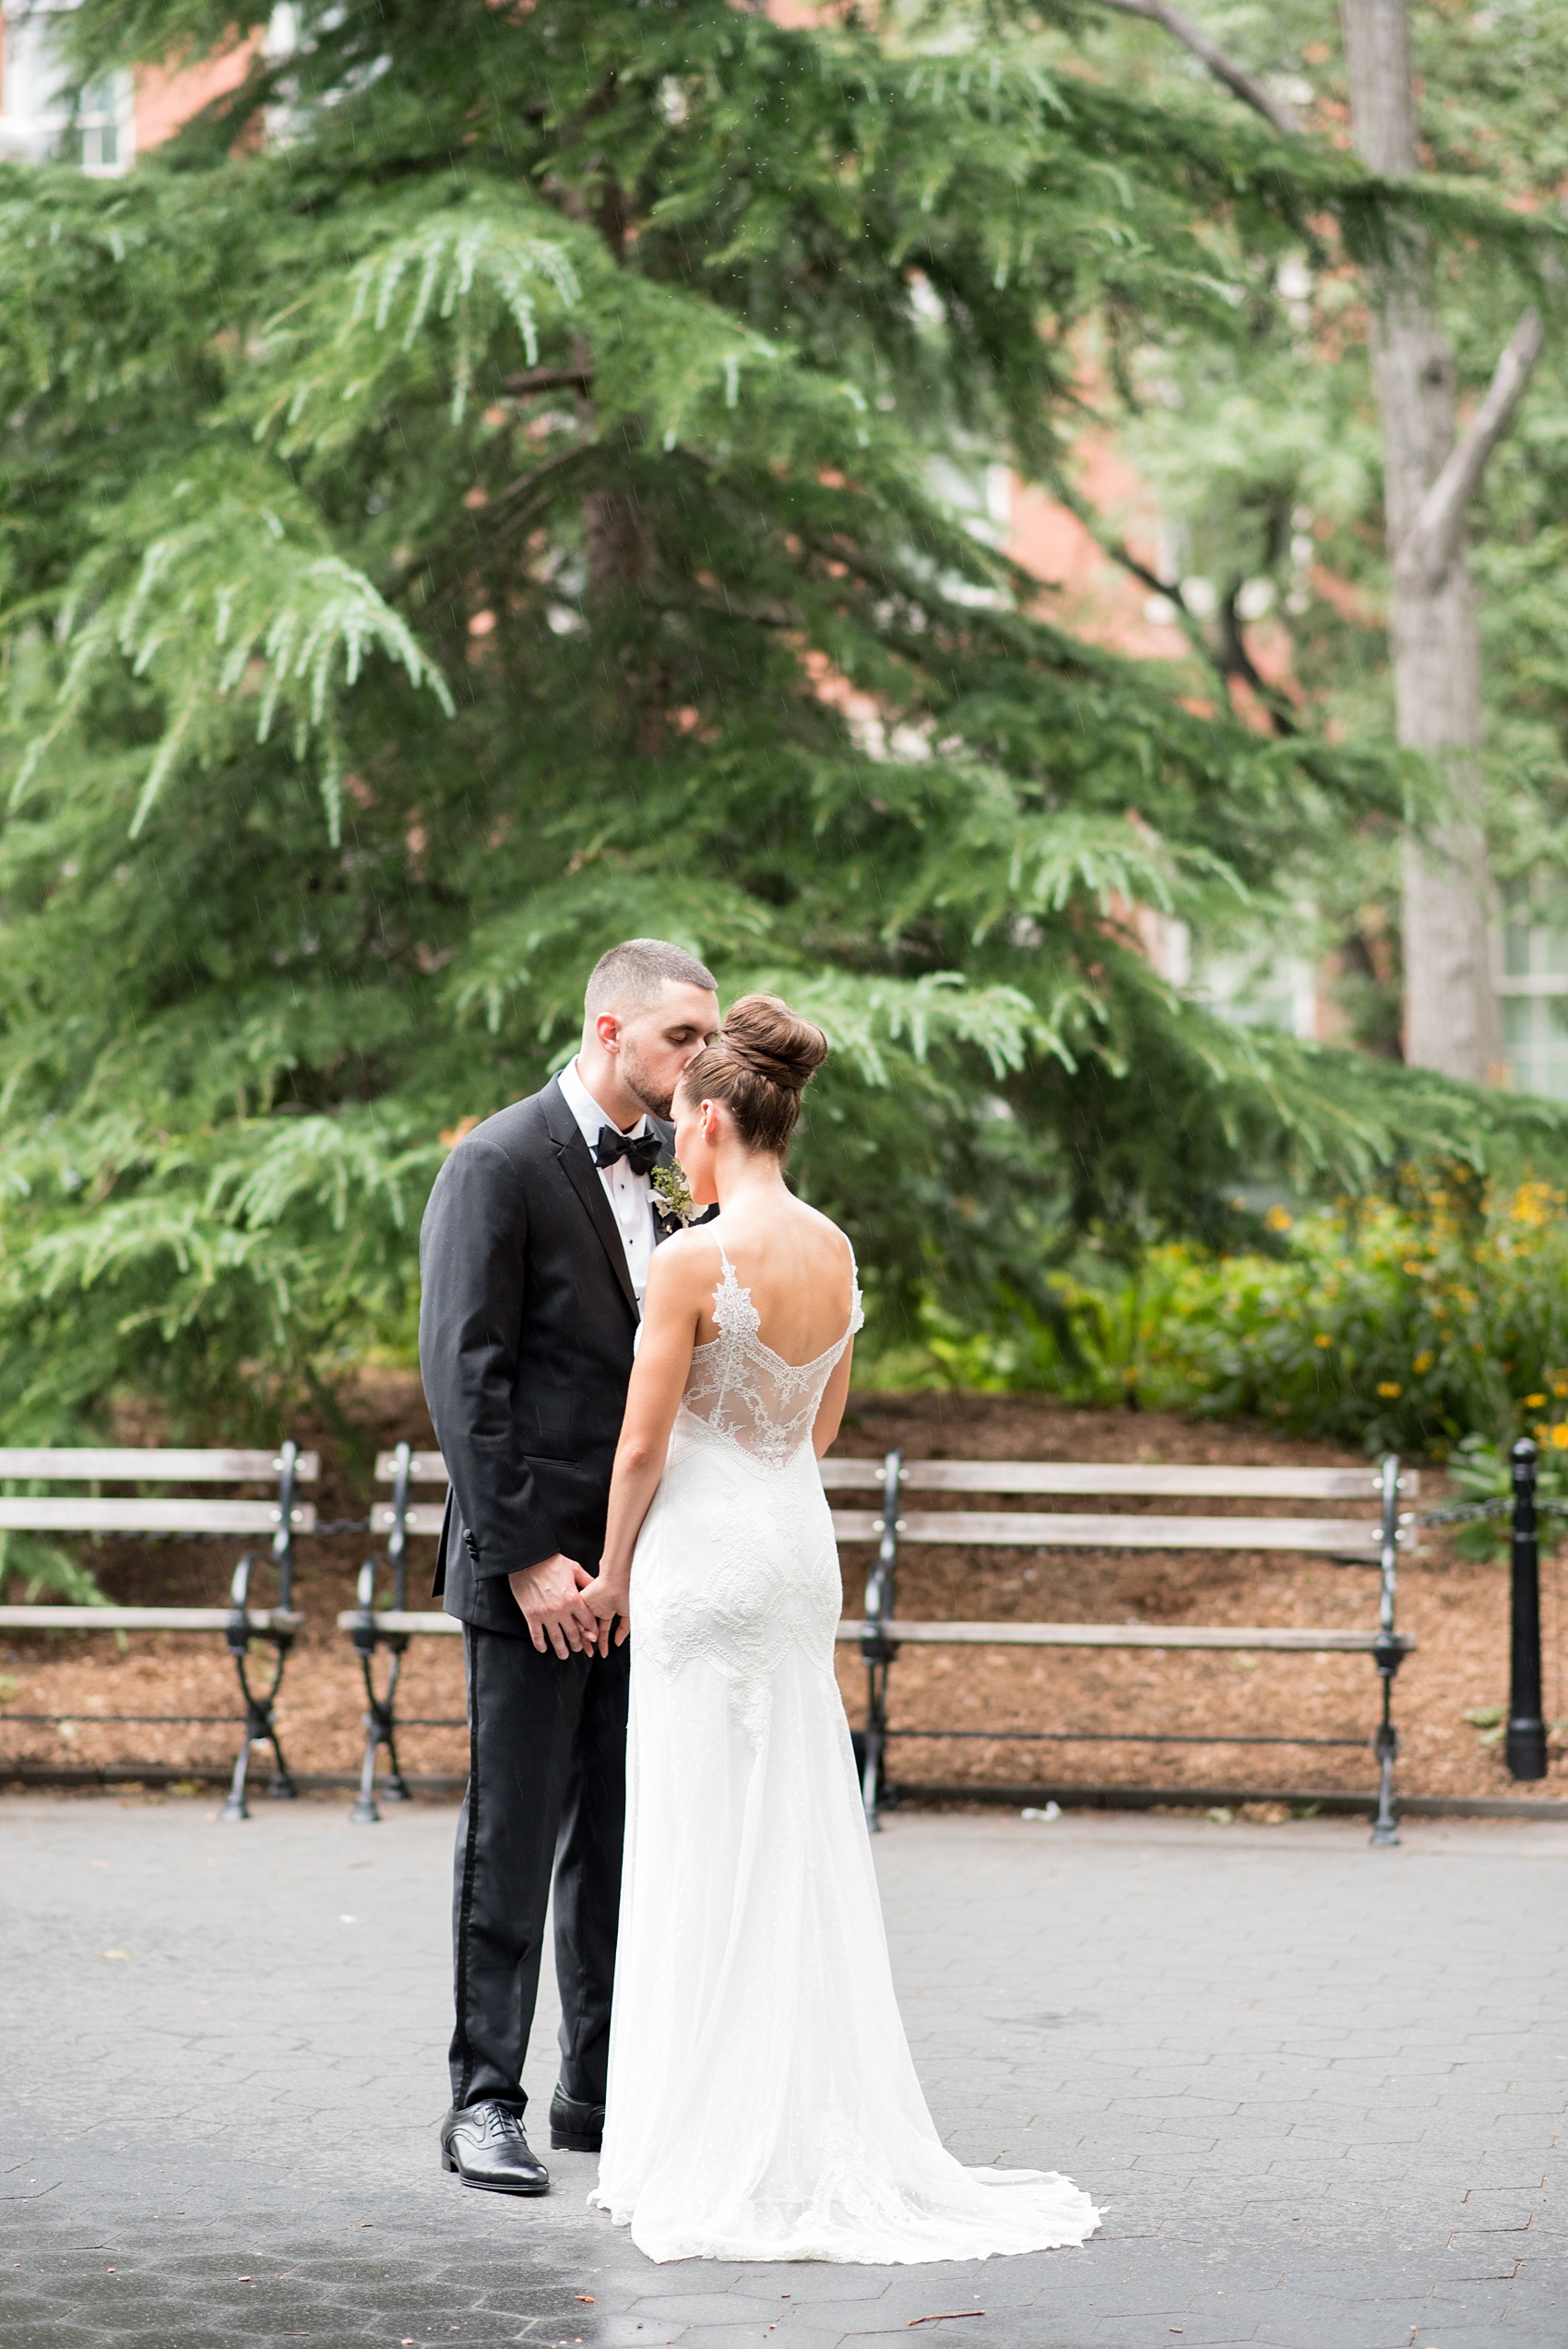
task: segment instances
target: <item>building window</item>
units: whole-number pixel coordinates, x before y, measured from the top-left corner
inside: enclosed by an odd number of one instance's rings
[[[135,151],[135,88],[132,74],[121,71],[104,76],[80,89],[74,105],[68,77],[61,61],[58,19],[77,0],[14,0],[6,7],[0,53],[0,160],[34,161],[65,161],[94,176],[117,176],[130,168]]]
[[[1509,892],[1502,930],[1498,992],[1501,998],[1504,1055],[1510,1085],[1516,1090],[1568,1101],[1568,930],[1541,921],[1526,889]]]

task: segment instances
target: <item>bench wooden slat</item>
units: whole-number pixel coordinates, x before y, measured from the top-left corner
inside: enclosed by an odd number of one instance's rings
[[[410,1482],[417,1484],[448,1481],[445,1460],[439,1451],[416,1451],[411,1452],[410,1466]],[[374,1476],[376,1481],[386,1483],[393,1482],[397,1473],[396,1457],[393,1452],[381,1452],[375,1457]]]
[[[41,1447],[37,1448],[0,1448],[0,1480],[92,1481],[272,1482],[281,1473],[281,1459],[276,1451],[250,1450]],[[303,1451],[297,1456],[294,1472],[296,1482],[315,1482],[319,1477],[319,1454]]]
[[[1270,1549],[1377,1559],[1381,1546],[1380,1529],[1373,1520],[1214,1518],[1018,1512],[909,1512],[899,1516],[900,1539],[922,1544],[983,1544],[1006,1546],[1113,1547],[1146,1549]],[[874,1512],[832,1511],[833,1531],[839,1541],[876,1541],[883,1520]],[[444,1518],[444,1504],[410,1503],[405,1511],[405,1530],[410,1536],[438,1536]],[[391,1503],[374,1503],[370,1513],[372,1532],[388,1535],[395,1526]],[[1399,1536],[1402,1548],[1411,1545],[1410,1529],[1403,1528]]]
[[[156,1499],[0,1496],[0,1531],[62,1532],[167,1532],[271,1534],[279,1523],[277,1503],[205,1499]],[[295,1533],[313,1533],[316,1520],[315,1506],[307,1502],[292,1508],[291,1520]]]
[[[955,1491],[1318,1499],[1375,1499],[1380,1490],[1378,1471],[1370,1465],[1366,1470],[1074,1462],[959,1461],[907,1461],[903,1478],[904,1489]],[[819,1463],[823,1485],[829,1491],[881,1488],[885,1475],[881,1460],[827,1459]],[[410,1456],[410,1483],[446,1482],[446,1467],[440,1452],[415,1452]],[[385,1451],[375,1458],[375,1480],[389,1483],[396,1474],[395,1455]],[[1420,1487],[1418,1471],[1401,1472],[1400,1495],[1415,1498]]]
[[[124,1631],[225,1631],[233,1618],[233,1608],[202,1608],[0,1604],[0,1628],[81,1629]],[[304,1617],[291,1609],[247,1609],[246,1625],[259,1634],[272,1629],[299,1630]]]
[[[465,1627],[460,1620],[444,1612],[388,1611],[373,1614],[372,1620],[378,1632],[409,1635],[434,1634],[460,1634]],[[337,1621],[339,1629],[351,1630],[362,1624],[363,1616],[359,1611],[346,1611],[339,1615]]]
[[[915,1461],[904,1463],[902,1489],[932,1491],[1317,1499],[1360,1499],[1372,1504],[1381,1494],[1381,1473],[1375,1469],[1329,1469],[1130,1463]],[[881,1460],[826,1459],[820,1463],[823,1485],[829,1491],[882,1488],[885,1471]],[[1419,1472],[1401,1471],[1400,1495],[1413,1498],[1420,1490]]]
[[[445,1504],[409,1503],[404,1513],[405,1532],[410,1535],[439,1535],[445,1514]],[[371,1531],[376,1533],[389,1533],[394,1530],[395,1513],[392,1503],[374,1503],[371,1511]]]
[[[892,1640],[909,1644],[998,1645],[1369,1653],[1376,1647],[1378,1633],[1364,1630],[1176,1626],[1166,1627],[1084,1624],[926,1622],[891,1622],[883,1628]],[[458,1619],[443,1612],[377,1612],[371,1618],[378,1633],[460,1635],[463,1626]],[[836,1633],[838,1641],[857,1641],[874,1628],[862,1621],[841,1620]],[[337,1616],[339,1628],[350,1631],[363,1620],[360,1613],[346,1611]],[[1415,1637],[1400,1634],[1397,1643],[1405,1654],[1416,1649]]]
[[[970,1544],[1026,1547],[1098,1547],[1126,1549],[1265,1549],[1378,1558],[1381,1548],[1380,1527],[1370,1520],[1175,1517],[1022,1512],[909,1512],[897,1520],[900,1541],[932,1544]],[[883,1520],[872,1512],[833,1511],[832,1527],[839,1541],[874,1541],[880,1537]],[[1401,1529],[1400,1543],[1409,1545],[1411,1529]]]
[[[1052,1624],[1028,1622],[971,1623],[893,1620],[879,1628],[895,1642],[911,1644],[1032,1646],[1140,1649],[1232,1650],[1285,1652],[1373,1653],[1380,1635],[1374,1630],[1177,1626],[1122,1626],[1088,1623]],[[836,1636],[841,1641],[857,1640],[878,1627],[858,1621],[840,1621]],[[1418,1644],[1412,1635],[1397,1634],[1396,1642],[1403,1654],[1412,1652]]]

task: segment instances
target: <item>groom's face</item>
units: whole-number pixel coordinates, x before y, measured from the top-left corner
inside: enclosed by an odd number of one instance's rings
[[[620,1019],[617,1060],[622,1082],[648,1113],[662,1117],[669,1116],[675,1088],[683,1072],[718,1033],[719,1015],[717,995],[700,987],[666,981],[659,1002],[633,1009]]]

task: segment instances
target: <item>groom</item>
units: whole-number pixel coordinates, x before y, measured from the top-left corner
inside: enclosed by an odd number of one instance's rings
[[[612,948],[588,978],[580,1053],[544,1090],[490,1116],[454,1149],[435,1181],[422,1229],[421,1372],[450,1485],[434,1589],[464,1626],[471,1770],[457,1830],[454,1891],[455,2028],[450,2049],[452,2107],[441,2128],[442,2162],[469,2186],[525,2195],[546,2192],[550,2176],[524,2135],[522,2075],[537,1992],[547,1902],[553,1872],[555,1965],[562,2009],[560,2077],[550,2111],[552,2147],[597,2152],[602,2128],[623,1842],[629,1650],[594,1657],[597,1623],[578,1594],[596,1570],[648,1262],[659,1236],[650,1169],[671,1159],[668,1115],[677,1079],[718,1031],[719,1008],[713,974],[676,946],[640,938]]]

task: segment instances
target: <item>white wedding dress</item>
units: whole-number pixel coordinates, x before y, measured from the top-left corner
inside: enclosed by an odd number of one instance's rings
[[[824,1387],[861,1319],[857,1284],[849,1329],[826,1353],[790,1365],[761,1341],[757,1313],[722,1248],[714,1341],[695,1348],[662,1480],[636,1546],[625,1852],[603,2152],[595,2201],[650,2259],[899,2262],[970,2259],[1081,2244],[1099,2223],[1090,2199],[1057,2173],[964,2167],[942,2147],[919,2087],[897,2009],[849,1736],[832,1666],[842,1589],[834,1537],[810,1437]]]

